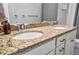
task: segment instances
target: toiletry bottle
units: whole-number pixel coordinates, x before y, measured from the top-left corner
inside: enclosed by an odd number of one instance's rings
[[[4,21],[3,27],[4,33],[5,34],[10,34],[11,32],[11,27],[9,23],[7,22],[9,21]]]

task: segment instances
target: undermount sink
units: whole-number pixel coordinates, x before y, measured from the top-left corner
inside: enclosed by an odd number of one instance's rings
[[[21,40],[25,40],[37,38],[42,36],[44,34],[40,32],[23,32],[25,33],[18,34],[12,38],[14,39]]]
[[[54,27],[54,29],[67,29],[64,27]]]

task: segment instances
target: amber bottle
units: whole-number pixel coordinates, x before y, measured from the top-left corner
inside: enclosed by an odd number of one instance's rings
[[[10,34],[11,32],[11,27],[9,23],[7,22],[9,21],[4,21],[3,30],[4,30],[4,34]]]

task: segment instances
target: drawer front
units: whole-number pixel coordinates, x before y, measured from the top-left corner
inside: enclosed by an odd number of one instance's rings
[[[47,55],[55,55],[55,50],[54,50],[52,51]]]
[[[54,39],[44,44],[33,49],[27,52],[24,51],[24,54],[22,51],[22,54],[27,55],[44,55],[48,53],[50,51],[54,49],[55,49],[55,40],[57,39]],[[21,53],[20,52],[20,54],[21,54]]]
[[[56,48],[56,55],[63,55],[64,54],[64,50],[65,50],[64,44],[62,44],[62,45]]]
[[[64,44],[66,36],[67,35],[64,35],[57,37],[57,46],[62,45],[60,44]]]

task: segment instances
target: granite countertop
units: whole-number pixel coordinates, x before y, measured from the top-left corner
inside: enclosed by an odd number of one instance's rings
[[[18,52],[18,51],[23,49],[26,48],[26,49],[30,47],[33,47],[34,45],[38,45],[38,43],[42,43],[43,42],[50,39],[50,38],[54,38],[55,37],[63,34],[76,29],[75,27],[62,26],[68,29],[61,29],[63,30],[59,29],[54,29],[53,26],[42,26],[44,27],[40,27],[28,29],[25,31],[38,31],[43,33],[44,34],[40,37],[34,39],[28,40],[22,40],[12,39],[14,36],[20,33],[21,33],[23,32],[16,31],[12,31],[11,34],[5,35],[3,34],[5,33],[0,33],[0,46],[2,43],[2,47],[0,47],[0,54],[1,54],[5,55],[14,53]],[[58,24],[57,26],[59,26]]]

